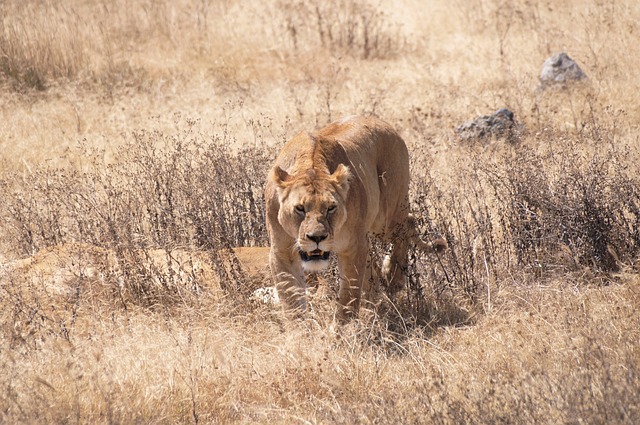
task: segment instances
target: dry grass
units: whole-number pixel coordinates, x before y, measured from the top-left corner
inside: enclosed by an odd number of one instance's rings
[[[640,423],[640,332],[638,258],[640,247],[639,90],[637,33],[640,7],[633,1],[565,2],[447,1],[421,2],[269,1],[258,4],[234,1],[23,1],[0,2],[0,198],[0,423]],[[394,124],[410,144],[413,208],[426,235],[443,234],[452,248],[440,258],[412,254],[408,288],[396,294],[384,294],[352,324],[336,328],[333,321],[335,270],[322,277],[312,299],[313,310],[304,322],[288,322],[278,309],[251,298],[251,291],[264,284],[264,251],[233,251],[232,247],[265,245],[262,192],[265,173],[279,145],[295,133],[352,113],[375,114]],[[456,125],[502,107],[512,109],[522,129],[515,142],[493,140],[475,144],[455,138]],[[559,50],[566,50],[590,77],[587,83],[553,91],[536,91],[541,62]]]

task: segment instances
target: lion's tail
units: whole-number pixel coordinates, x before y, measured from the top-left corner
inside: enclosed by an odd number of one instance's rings
[[[417,225],[414,217],[410,213],[407,220],[408,222],[408,236],[411,241],[415,244],[417,248],[429,253],[437,252],[441,252],[445,251],[448,247],[447,241],[443,237],[439,236],[429,242],[424,241],[418,233],[417,229]]]

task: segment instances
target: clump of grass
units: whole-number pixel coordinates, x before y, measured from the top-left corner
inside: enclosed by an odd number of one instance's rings
[[[359,59],[383,59],[393,57],[405,46],[406,42],[399,24],[392,21],[390,17],[381,10],[370,4],[362,1],[351,2],[339,0],[331,2],[314,1],[310,2],[280,3],[284,13],[287,32],[294,49],[299,50],[320,47],[336,54],[346,54]]]
[[[50,78],[67,79],[76,75],[86,64],[88,59],[84,51],[88,43],[82,41],[87,29],[74,15],[69,13],[62,4],[47,3],[45,6],[31,2],[3,2],[0,6],[0,74],[9,79],[16,88],[24,87],[44,90]],[[55,15],[56,24],[52,25],[50,20]]]
[[[202,50],[219,47],[213,40],[217,40],[216,26],[211,21],[217,16],[212,5],[187,1],[178,9],[173,1],[143,1],[133,4],[117,0],[107,3],[97,1],[77,2],[68,2],[56,0],[43,2],[29,2],[10,0],[0,3],[0,78],[16,91],[41,90],[60,83],[79,82],[112,90],[115,86],[143,87],[152,74],[164,73],[169,65],[166,60],[156,62],[152,57],[160,50],[175,50],[182,46],[189,46],[184,50],[189,51],[194,44]],[[146,44],[153,39],[153,49]],[[171,55],[164,52],[164,59]],[[157,68],[149,65],[157,62]]]

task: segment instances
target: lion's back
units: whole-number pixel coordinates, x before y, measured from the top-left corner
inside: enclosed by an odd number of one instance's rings
[[[351,116],[337,121],[317,132],[315,137],[337,145],[335,151],[343,151],[350,167],[359,181],[360,185],[355,185],[354,189],[362,191],[365,195],[369,213],[366,219],[370,231],[377,233],[386,233],[388,225],[404,219],[407,209],[409,183],[409,156],[405,142],[389,124],[375,117]]]

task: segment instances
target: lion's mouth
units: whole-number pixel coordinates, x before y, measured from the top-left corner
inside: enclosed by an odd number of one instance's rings
[[[319,249],[317,249],[309,252],[307,252],[300,250],[300,255],[303,261],[307,262],[312,261],[328,260],[328,259],[330,255],[330,251],[323,251]]]

